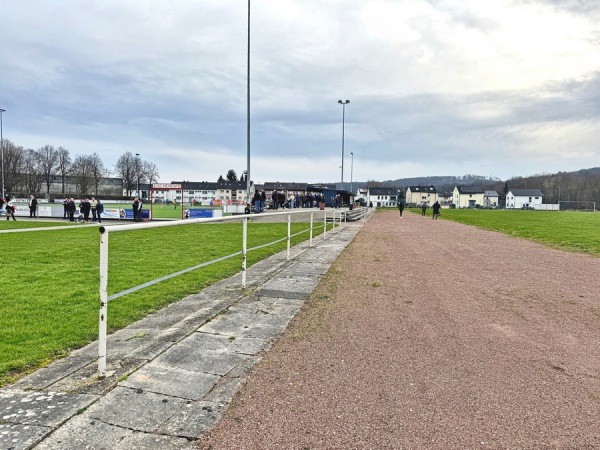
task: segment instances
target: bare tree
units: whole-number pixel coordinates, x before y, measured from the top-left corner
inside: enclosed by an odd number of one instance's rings
[[[22,176],[22,185],[28,193],[32,193],[36,194],[40,192],[44,181],[44,175],[38,152],[32,149],[27,149],[24,153],[21,178]]]
[[[137,175],[135,170],[136,164],[139,160],[131,152],[127,152],[120,156],[115,166],[115,171],[118,176],[122,179],[123,185],[126,191],[128,196],[130,196],[135,186],[136,178]]]
[[[100,157],[97,153],[93,153],[89,158],[92,179],[93,179],[94,192],[95,196],[99,194],[99,187],[101,179],[106,176],[108,172],[103,163]]]
[[[23,171],[23,167],[25,151],[22,147],[17,146],[9,140],[5,139],[3,140],[4,150],[3,148],[4,156],[4,181],[5,191],[8,193],[12,193],[19,188],[19,185],[21,181],[21,175]]]
[[[43,178],[47,188],[47,193],[50,194],[50,186],[52,181],[52,177],[54,170],[58,164],[58,160],[59,156],[57,150],[53,146],[49,145],[45,145],[37,150],[36,155],[38,162],[38,169]]]
[[[82,195],[89,193],[90,189],[92,189],[94,185],[93,167],[94,167],[93,157],[89,155],[77,155],[71,166],[70,174],[74,179],[77,194]]]
[[[153,163],[148,161],[144,161],[142,170],[144,175],[144,180],[150,185],[158,181],[159,177],[158,167]]]
[[[69,151],[65,148],[61,146],[57,150],[58,156],[57,171],[61,178],[61,183],[62,189],[61,191],[64,196],[65,193],[65,180],[70,168],[71,164],[71,159]]]

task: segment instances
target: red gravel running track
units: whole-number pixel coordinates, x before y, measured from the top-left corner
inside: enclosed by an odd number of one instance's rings
[[[378,212],[371,218],[340,257],[290,327],[257,366],[216,428],[199,445],[204,449],[600,449],[600,259],[546,248],[531,242],[443,220],[408,213],[401,220],[395,212]]]

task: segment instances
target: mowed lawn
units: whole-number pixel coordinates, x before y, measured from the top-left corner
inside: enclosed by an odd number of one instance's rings
[[[589,212],[510,210],[457,209],[442,209],[440,218],[495,231],[503,232],[512,236],[528,239],[559,249],[584,253],[600,256],[600,214]],[[420,209],[410,209],[416,214],[421,214]],[[427,217],[431,218],[431,207],[427,211]]]
[[[96,339],[98,332],[99,286],[99,232],[97,226],[79,225],[62,229],[0,234],[0,264],[2,279],[0,286],[0,386],[29,370],[37,368]],[[228,254],[241,251],[241,223],[191,224],[182,226],[109,233],[109,295]],[[174,278],[111,301],[109,305],[108,324],[110,330],[121,328],[170,303],[226,277],[241,271],[241,255]],[[248,249],[287,236],[287,222],[281,223],[250,223],[248,227]],[[248,266],[287,247],[283,242],[248,253]],[[0,230],[22,227],[58,225],[48,222],[2,221]],[[308,229],[309,223],[292,223],[292,234]],[[308,239],[310,233],[306,232],[292,238],[292,245]],[[322,226],[314,230],[315,236],[323,232]]]

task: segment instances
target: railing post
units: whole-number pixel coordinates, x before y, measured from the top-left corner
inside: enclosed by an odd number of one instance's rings
[[[287,260],[290,260],[290,256],[291,238],[291,214],[292,213],[288,214],[288,218],[287,237]]]
[[[313,245],[313,220],[314,212],[311,211],[310,218],[310,224],[309,243],[309,247],[312,247]]]
[[[98,358],[98,378],[106,378],[106,363],[107,341],[107,323],[108,301],[107,287],[108,285],[108,232],[103,226],[100,229],[100,275],[99,295],[100,299],[99,319]]]
[[[242,288],[246,288],[247,263],[247,230],[248,218],[244,216],[243,220],[242,241]]]
[[[327,218],[327,211],[324,210],[324,230],[323,235],[325,240],[326,238],[326,234]]]

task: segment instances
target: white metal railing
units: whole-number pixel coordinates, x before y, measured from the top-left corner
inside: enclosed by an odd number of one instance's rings
[[[243,217],[235,216],[191,219],[163,222],[140,223],[100,227],[100,280],[99,293],[100,297],[99,324],[98,373],[99,379],[107,376],[106,366],[107,324],[108,305],[109,301],[160,282],[229,258],[241,255],[242,263],[242,288],[246,288],[247,256],[248,251],[255,250],[287,240],[287,259],[290,259],[291,238],[309,231],[309,247],[313,246],[313,230],[323,227],[323,239],[327,239],[327,227],[328,219],[331,218],[332,232],[336,227],[336,223],[339,229],[347,222],[348,209],[328,209],[330,210],[309,211],[305,210],[276,213],[265,213]],[[168,275],[163,276],[115,294],[108,296],[109,235],[115,232],[188,225],[207,223],[235,221],[242,219],[242,250]],[[287,236],[268,243],[247,249],[247,241],[248,219],[278,216],[288,215]],[[309,228],[291,235],[291,221],[293,215],[310,213]],[[323,212],[323,225],[314,226],[314,215]],[[368,208],[361,208],[360,217],[364,218],[368,213]]]

